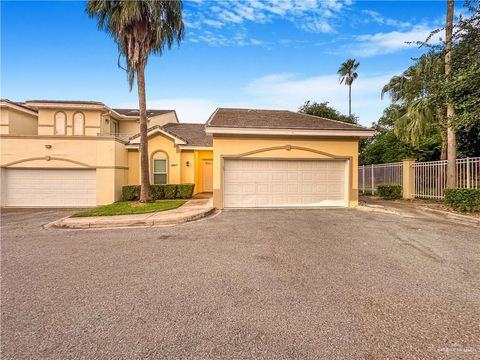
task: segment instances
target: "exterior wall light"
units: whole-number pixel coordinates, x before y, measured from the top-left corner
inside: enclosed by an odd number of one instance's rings
[[[190,161],[186,161],[186,166],[189,167],[190,167],[191,164]]]
[[[45,148],[50,149],[52,148],[52,145],[47,144],[46,146],[45,144]]]

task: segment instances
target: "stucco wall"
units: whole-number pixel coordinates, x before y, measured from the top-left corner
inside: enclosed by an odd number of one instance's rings
[[[0,111],[0,134],[8,134],[9,132],[9,115],[10,111],[6,108],[1,108]]]
[[[67,122],[66,135],[73,135],[73,115],[79,111],[83,113],[85,117],[85,136],[96,136],[102,132],[101,125],[102,111],[98,110],[61,110],[66,114]],[[54,115],[60,110],[52,109],[38,109],[38,135],[54,135]]]
[[[10,168],[89,168],[96,169],[97,193],[97,205],[107,204],[120,199],[121,187],[127,183],[127,154],[123,144],[112,138],[94,137],[54,136],[9,136],[1,136],[0,147],[2,156],[0,166]],[[45,146],[51,146],[50,150]]]
[[[37,135],[37,130],[38,126],[37,116],[18,111],[12,109],[8,109],[8,115],[9,131],[8,133],[12,135]]]
[[[223,175],[222,164],[222,156],[243,156],[247,158],[319,158],[317,159],[336,157],[349,158],[349,174],[348,174],[350,186],[349,199],[349,206],[354,207],[358,205],[358,175],[356,170],[358,163],[358,140],[353,138],[349,139],[295,138],[275,138],[245,137],[241,138],[233,137],[223,137],[215,136],[213,140],[213,181],[214,205],[219,208],[223,208],[223,198],[222,179]],[[292,148],[288,150],[287,145],[300,147],[305,149],[301,150]],[[246,154],[244,153],[255,152],[254,154]]]
[[[194,151],[182,151],[181,154],[181,183],[195,183],[195,171],[196,167],[195,160],[195,156]],[[187,165],[187,161],[189,165],[188,167]]]

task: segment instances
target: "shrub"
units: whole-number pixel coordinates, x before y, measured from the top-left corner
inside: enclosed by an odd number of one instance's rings
[[[123,186],[122,189],[122,200],[125,201],[134,201],[139,200],[140,194],[140,185],[129,185],[127,186]]]
[[[175,199],[177,194],[177,186],[179,185],[173,184],[165,184],[164,186],[163,184],[164,194],[164,198],[167,199]]]
[[[480,189],[469,189],[453,188],[444,190],[445,201],[451,206],[455,209],[461,211],[480,211]]]
[[[194,184],[181,184],[177,186],[177,198],[184,199],[188,199],[192,197],[194,189]]]
[[[164,185],[151,185],[151,195],[153,200],[161,200],[165,198]]]
[[[384,199],[390,200],[403,198],[402,197],[402,186],[397,184],[380,184],[382,185],[378,185],[377,189],[378,195]]]
[[[151,195],[153,200],[174,199],[180,198],[181,199],[188,199],[192,197],[194,189],[194,184],[163,184],[161,185],[151,185]],[[139,201],[140,196],[141,185],[130,185],[122,187],[122,201]]]

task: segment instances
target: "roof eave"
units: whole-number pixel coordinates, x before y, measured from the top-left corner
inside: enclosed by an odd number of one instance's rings
[[[370,137],[374,135],[374,130],[366,129],[317,129],[319,130],[311,129],[282,129],[260,128],[245,128],[223,127],[207,126],[205,130],[206,134],[241,135],[252,135],[285,136],[299,136],[344,137]]]

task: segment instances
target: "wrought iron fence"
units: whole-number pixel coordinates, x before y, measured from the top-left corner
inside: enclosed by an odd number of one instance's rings
[[[394,184],[403,185],[403,169],[402,162],[396,162],[398,163],[366,165],[358,167],[359,190],[363,193],[370,193],[374,194],[377,190],[378,185],[383,184]]]
[[[412,165],[415,179],[414,196],[418,198],[443,199],[447,181],[447,160],[416,163]],[[461,188],[480,188],[480,157],[474,158],[465,158],[456,160],[456,187]]]
[[[417,198],[439,199],[443,199],[447,181],[447,160],[436,161],[413,163],[411,169],[413,177],[413,184],[409,187],[413,189],[413,196]],[[367,165],[358,167],[358,180],[359,191],[363,193],[375,193],[379,184],[398,184],[403,186],[403,162],[396,163]],[[461,188],[471,188],[480,189],[480,157],[473,158],[456,159],[456,187]]]

